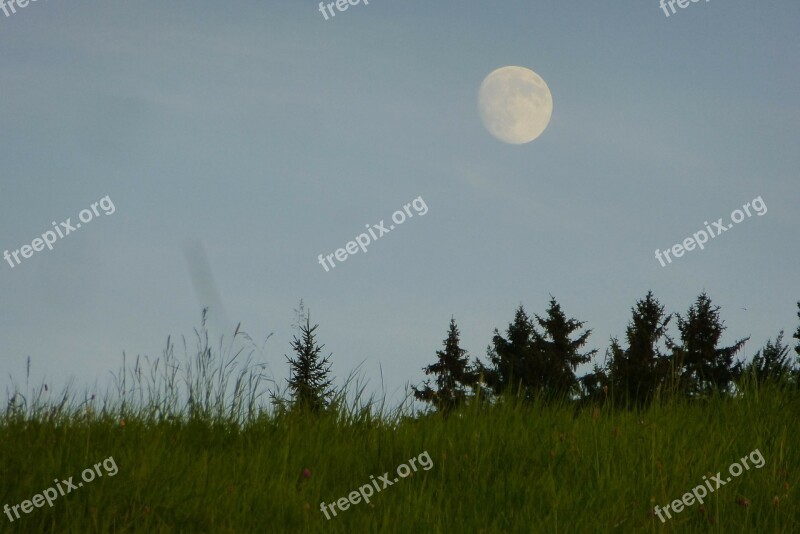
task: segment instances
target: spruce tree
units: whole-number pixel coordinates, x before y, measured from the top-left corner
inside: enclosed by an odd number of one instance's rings
[[[797,356],[796,364],[793,371],[794,379],[796,385],[800,387],[800,325],[794,333],[793,338],[797,340],[797,344],[795,345],[794,350]],[[797,314],[798,319],[800,319],[800,302],[797,302],[798,311]]]
[[[580,394],[579,404],[583,406],[591,404],[602,404],[607,400],[609,393],[610,378],[607,369],[595,362],[592,371],[579,378]],[[606,361],[608,360],[610,351],[615,347],[619,349],[618,341],[612,338],[612,348],[607,349],[606,357]]]
[[[792,363],[789,357],[789,347],[782,342],[784,333],[782,330],[773,343],[772,340],[768,340],[764,348],[758,351],[751,362],[744,367],[744,375],[756,380],[759,383],[785,383],[791,375],[792,369]]]
[[[742,339],[727,347],[717,348],[720,338],[725,329],[724,324],[719,315],[719,308],[713,305],[707,294],[703,292],[689,309],[685,317],[676,316],[681,339],[681,345],[677,345],[669,341],[675,369],[679,370],[680,377],[678,387],[687,396],[692,397],[717,391],[725,393],[730,392],[733,381],[741,374],[742,362],[733,363],[735,354],[739,352],[748,338]]]
[[[525,312],[522,306],[517,309],[514,322],[509,325],[506,339],[495,330],[493,344],[487,351],[492,367],[487,369],[480,363],[480,370],[484,372],[487,382],[496,394],[507,391],[531,402],[537,395],[547,400],[579,393],[580,385],[574,373],[578,365],[588,362],[596,352],[595,350],[583,354],[578,351],[587,342],[591,330],[580,333],[576,339],[570,339],[574,332],[583,326],[583,322],[567,318],[554,298],[551,297],[546,317],[534,315],[536,323],[542,328],[542,332],[537,331],[533,321]],[[591,387],[591,380],[587,378],[586,385]]]
[[[610,345],[606,350],[605,359],[607,363],[604,370],[607,381],[610,387],[609,395],[613,398],[615,402],[621,406],[626,406],[630,405],[628,396],[629,388],[628,380],[631,375],[630,366],[625,352],[617,337],[612,337]]]
[[[478,373],[471,367],[467,352],[460,347],[460,334],[454,318],[451,317],[447,338],[443,341],[444,349],[436,352],[437,362],[424,368],[425,375],[435,375],[436,390],[431,388],[429,379],[425,381],[423,388],[419,389],[412,387],[416,399],[431,403],[436,407],[438,411],[446,415],[466,402],[470,390],[474,390],[478,383]]]
[[[510,323],[506,331],[507,339],[502,336],[499,331],[495,329],[491,345],[487,349],[490,367],[484,366],[482,362],[478,362],[478,370],[484,377],[486,383],[494,394],[499,395],[505,392],[509,392],[527,399],[533,397],[535,385],[532,372],[534,356],[531,341],[533,325],[521,304],[515,313],[514,321]]]
[[[798,359],[798,363],[800,363],[800,325],[792,336],[797,340],[797,344],[796,344],[794,349],[797,354]],[[797,314],[798,319],[800,319],[800,302],[797,302],[798,311]]]
[[[315,412],[319,412],[329,408],[333,393],[331,387],[329,356],[321,359],[320,354],[324,345],[317,346],[315,338],[315,332],[319,325],[310,326],[310,312],[303,314],[302,300],[300,306],[300,314],[304,322],[297,325],[300,332],[299,337],[295,335],[291,345],[297,357],[293,358],[285,356],[290,366],[289,388],[292,394],[293,408]]]
[[[568,319],[555,299],[551,295],[546,317],[534,316],[542,330],[541,334],[533,327],[531,334],[531,347],[534,355],[528,372],[532,375],[534,390],[543,394],[545,399],[564,398],[571,398],[573,394],[579,393],[579,383],[574,372],[580,364],[587,363],[597,353],[596,349],[582,354],[579,350],[587,343],[591,330],[577,333],[577,337],[572,339],[573,334],[586,324],[573,318]]]
[[[614,398],[623,405],[643,407],[653,400],[657,390],[666,384],[669,373],[669,356],[659,348],[659,342],[666,337],[667,326],[672,315],[665,316],[663,307],[649,290],[644,299],[638,301],[632,311],[632,318],[626,330],[627,349],[623,350],[616,340],[612,340],[612,345],[608,353],[609,364],[608,370]]]

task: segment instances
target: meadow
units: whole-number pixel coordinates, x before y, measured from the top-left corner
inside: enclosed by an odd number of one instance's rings
[[[253,354],[221,345],[214,351],[200,332],[194,355],[179,362],[169,341],[161,359],[125,362],[110,391],[76,394],[67,388],[57,394],[44,384],[11,394],[0,417],[0,506],[18,504],[53,485],[54,479],[80,478],[81,471],[113,455],[118,471],[114,477],[104,476],[12,521],[0,514],[0,532],[63,533],[135,532],[238,533],[372,532],[427,533],[724,532],[791,533],[800,531],[797,501],[800,395],[793,389],[742,384],[737,397],[713,397],[701,402],[658,401],[641,411],[617,410],[611,402],[598,406],[524,404],[507,397],[490,405],[472,404],[446,417],[415,412],[407,405],[389,408],[352,378],[336,393],[335,410],[317,416],[269,406],[266,379]],[[677,499],[728,466],[757,448],[764,457],[763,468],[751,468],[710,494],[702,507],[696,503],[662,523],[652,510]],[[320,508],[371,482],[424,451],[428,452],[434,466],[414,473],[327,520]]]

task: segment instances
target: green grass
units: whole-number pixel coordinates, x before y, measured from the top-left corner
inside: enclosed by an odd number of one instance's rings
[[[0,417],[0,504],[16,505],[71,475],[77,483],[81,471],[112,456],[119,470],[115,477],[104,476],[12,522],[0,514],[0,532],[71,533],[120,532],[254,533],[259,532],[400,532],[404,533],[597,532],[800,532],[797,490],[800,461],[797,392],[748,388],[739,400],[718,398],[695,404],[669,402],[638,413],[602,408],[523,406],[506,403],[483,409],[472,407],[445,420],[439,417],[408,418],[402,409],[391,411],[363,399],[363,386],[339,395],[339,413],[316,418],[290,413],[260,413],[256,406],[264,399],[262,378],[251,364],[236,366],[245,354],[221,348],[219,361],[211,357],[201,334],[196,358],[178,366],[168,345],[163,358],[145,367],[140,362],[117,376],[118,392],[79,402],[68,391],[56,399],[16,397]],[[703,514],[696,503],[663,524],[652,513],[703,482],[703,477],[722,471],[758,447],[766,462],[762,469],[751,468],[707,497]],[[388,471],[393,479],[396,467],[428,451],[434,467],[416,473],[326,521],[319,503],[332,503]]]

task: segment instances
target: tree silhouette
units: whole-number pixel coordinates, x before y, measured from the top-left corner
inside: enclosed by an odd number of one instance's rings
[[[498,395],[507,392],[528,399],[532,398],[536,384],[533,375],[533,366],[534,353],[531,343],[533,327],[529,318],[521,304],[515,313],[514,321],[510,323],[506,331],[507,339],[500,335],[499,331],[495,329],[491,345],[487,349],[487,353],[491,367],[484,366],[482,362],[478,362],[478,368],[486,383],[494,394]]]
[[[791,375],[792,369],[792,363],[788,356],[790,348],[782,343],[784,332],[781,331],[773,344],[772,340],[768,340],[764,348],[758,351],[751,362],[744,367],[744,375],[752,378],[761,383],[771,382],[776,383],[785,383]]]
[[[574,373],[578,366],[591,360],[597,351],[593,350],[583,354],[578,351],[587,343],[591,330],[578,334],[576,339],[572,339],[573,333],[582,328],[585,323],[572,318],[568,319],[555,299],[551,295],[546,317],[534,316],[542,330],[541,334],[534,327],[532,331],[532,346],[535,356],[533,360],[533,376],[535,389],[543,394],[546,399],[569,397],[579,392],[579,383]]]
[[[290,367],[289,387],[292,393],[293,409],[306,409],[312,412],[317,412],[330,408],[330,400],[333,394],[331,387],[329,356],[321,359],[320,354],[324,345],[317,346],[315,339],[315,332],[319,325],[310,326],[310,312],[304,314],[301,300],[299,315],[304,322],[297,325],[301,336],[295,336],[291,344],[296,356],[295,358],[286,357]]]
[[[729,347],[717,348],[718,342],[725,329],[724,324],[719,317],[719,307],[713,306],[707,294],[703,292],[689,309],[685,318],[677,315],[677,321],[681,336],[681,345],[677,345],[668,340],[668,345],[672,351],[674,367],[679,374],[678,387],[683,394],[690,397],[707,394],[713,391],[729,393],[735,379],[741,374],[742,363],[733,361],[735,354],[741,350],[748,338],[741,339]]]
[[[797,343],[794,349],[797,354],[798,360],[800,360],[800,327],[799,325],[796,331],[793,335],[793,338],[797,339]],[[800,300],[797,304],[798,309],[797,316],[800,320]]]
[[[438,410],[446,416],[453,410],[465,403],[468,397],[468,392],[476,387],[478,383],[478,373],[470,366],[467,352],[460,347],[460,334],[454,318],[451,317],[447,338],[443,341],[444,349],[436,352],[438,362],[424,368],[425,375],[435,375],[437,390],[433,390],[430,386],[430,379],[426,380],[423,388],[419,389],[412,387],[416,399],[433,404]]]
[[[521,305],[516,312],[514,322],[509,325],[507,332],[508,339],[504,338],[495,330],[492,346],[487,350],[492,367],[487,369],[481,364],[480,368],[485,374],[487,383],[496,394],[507,391],[529,401],[538,395],[547,401],[579,392],[579,383],[574,373],[578,365],[588,362],[596,351],[581,354],[578,350],[587,342],[591,330],[578,335],[577,339],[570,339],[574,332],[582,327],[584,323],[573,319],[567,319],[556,300],[551,297],[546,317],[534,315],[536,323],[543,329],[540,333]]]
[[[796,360],[793,371],[794,381],[797,386],[800,387],[800,325],[794,333],[793,338],[797,340],[794,350],[796,354]],[[798,319],[800,319],[800,300],[797,303],[798,310],[797,315]]]
[[[578,379],[580,391],[579,405],[585,406],[593,403],[600,404],[604,404],[608,397],[610,382],[609,375],[607,369],[595,362],[592,371],[583,376]],[[612,346],[606,351],[606,362],[609,358],[610,352],[616,348],[620,349],[617,340],[612,338]]]
[[[638,301],[632,311],[632,318],[626,330],[627,349],[623,350],[616,339],[612,339],[612,344],[607,353],[609,362],[608,367],[609,380],[614,400],[623,405],[643,407],[653,400],[657,390],[665,385],[669,370],[669,355],[660,351],[659,341],[667,336],[667,326],[672,316],[664,314],[664,308],[649,290],[644,299]]]

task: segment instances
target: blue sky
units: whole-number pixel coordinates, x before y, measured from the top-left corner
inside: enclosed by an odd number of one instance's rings
[[[62,385],[72,375],[79,385],[105,384],[125,353],[159,355],[168,335],[191,335],[210,290],[196,292],[185,252],[201,243],[227,317],[212,309],[216,330],[238,323],[256,339],[275,333],[265,346],[266,359],[279,381],[285,379],[295,306],[303,297],[340,379],[360,364],[373,392],[380,389],[381,371],[388,398],[397,400],[405,382],[420,383],[454,314],[469,354],[483,358],[494,328],[505,330],[520,302],[532,313],[544,313],[550,294],[593,331],[589,346],[604,352],[610,336],[623,336],[633,303],[651,289],[669,311],[685,311],[702,289],[721,307],[729,341],[750,335],[747,357],[781,329],[794,332],[798,282],[798,227],[800,110],[797,100],[800,4],[783,0],[766,4],[741,1],[692,3],[667,19],[656,1],[602,4],[516,1],[472,3],[371,0],[325,21],[314,2],[39,2],[0,19],[0,250],[15,250],[108,194],[116,208],[13,268],[0,263],[0,382],[24,378],[25,358],[30,354],[34,379]],[[481,81],[491,70],[508,65],[525,66],[540,74],[553,93],[554,111],[547,131],[529,145],[507,145],[490,136],[479,121],[476,98]],[[316,261],[420,195],[430,208],[328,273]],[[760,195],[768,209],[663,268],[654,257],[655,248],[666,249]]]

